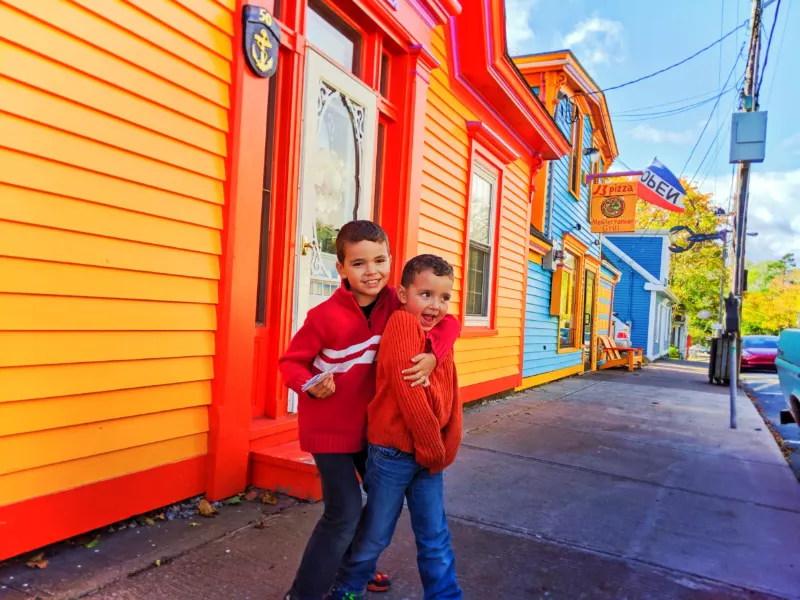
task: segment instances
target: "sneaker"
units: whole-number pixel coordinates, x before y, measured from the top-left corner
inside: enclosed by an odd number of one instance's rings
[[[368,583],[367,590],[374,593],[381,593],[389,591],[391,587],[391,581],[388,575],[380,572],[376,572],[373,577]]]

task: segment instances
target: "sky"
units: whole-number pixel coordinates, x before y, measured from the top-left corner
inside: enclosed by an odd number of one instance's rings
[[[508,50],[515,55],[570,48],[600,88],[608,88],[645,76],[687,58],[745,22],[750,16],[752,0],[672,0],[665,2],[650,0],[506,0]],[[622,162],[634,170],[642,170],[656,156],[674,172],[698,183],[702,191],[714,194],[714,203],[728,209],[732,187],[732,166],[728,161],[731,113],[738,107],[738,90],[744,74],[748,27],[743,27],[709,50],[681,66],[648,80],[606,93]],[[789,34],[800,30],[800,0],[781,0],[779,11],[760,94],[760,109],[768,112],[766,161],[752,166],[748,230],[759,235],[748,239],[747,258],[755,261],[772,260],[792,251],[800,258],[800,118],[793,109],[800,96],[800,76],[794,76],[800,62],[800,36]],[[774,2],[764,10],[764,33],[761,57],[763,62],[778,3]],[[612,170],[628,170],[618,160]],[[711,114],[719,96],[717,110]],[[663,114],[679,109],[677,114]]]

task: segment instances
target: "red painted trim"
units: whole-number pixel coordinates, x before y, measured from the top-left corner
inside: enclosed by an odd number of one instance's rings
[[[251,390],[253,378],[253,327],[256,304],[260,220],[261,212],[267,108],[268,81],[251,74],[241,52],[243,31],[241,19],[236,18],[233,41],[234,57],[232,66],[231,107],[229,114],[228,157],[226,167],[228,177],[225,190],[226,204],[223,214],[222,252],[217,317],[218,327],[215,340],[214,377],[212,385],[212,403],[209,409],[210,424],[208,474],[208,494],[213,500],[233,495],[244,488],[247,482],[248,434],[251,416]],[[240,15],[246,0],[237,0],[236,15]],[[255,4],[272,10],[272,3],[256,0]]]
[[[67,538],[87,532],[201,493],[205,488],[206,456],[194,458],[32,499],[0,507],[0,561]]]
[[[511,391],[516,387],[520,376],[516,374],[485,382],[482,382],[461,388],[462,401],[466,403],[484,398],[489,396],[507,391]]]

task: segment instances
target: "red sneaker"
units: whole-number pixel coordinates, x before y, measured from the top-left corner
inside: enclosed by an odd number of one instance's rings
[[[391,581],[388,575],[380,572],[376,572],[373,577],[368,583],[367,587],[367,591],[380,593],[389,591],[391,585]]]

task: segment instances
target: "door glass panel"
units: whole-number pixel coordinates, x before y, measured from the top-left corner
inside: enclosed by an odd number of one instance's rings
[[[312,152],[309,164],[309,173],[314,179],[314,225],[313,254],[311,264],[311,295],[315,297],[309,308],[317,304],[333,293],[338,285],[338,278],[335,267],[336,261],[335,241],[338,232],[344,224],[358,217],[358,211],[361,195],[360,172],[364,131],[364,108],[326,83],[322,80],[319,85],[318,106],[318,123],[316,147],[307,151]]]
[[[592,330],[594,311],[594,300],[595,274],[591,272],[587,271],[585,275],[584,310],[583,328],[584,344],[584,355],[587,367],[591,364]]]

